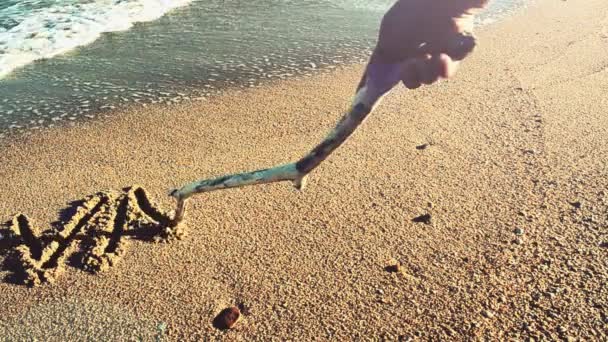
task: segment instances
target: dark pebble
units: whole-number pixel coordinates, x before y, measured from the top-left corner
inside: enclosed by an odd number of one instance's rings
[[[218,329],[223,330],[231,329],[238,321],[240,317],[240,310],[236,307],[231,307],[225,309],[220,312],[213,322],[213,326]]]
[[[392,273],[396,273],[401,271],[401,266],[400,262],[395,259],[391,259],[385,267],[385,271]]]
[[[431,224],[431,220],[432,218],[430,214],[426,214],[419,216],[412,219],[412,221],[416,223],[420,223]]]
[[[582,203],[579,201],[573,201],[575,202],[570,202],[571,205],[576,209],[580,209],[582,207]]]

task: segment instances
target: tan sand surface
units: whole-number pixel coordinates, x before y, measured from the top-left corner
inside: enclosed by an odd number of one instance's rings
[[[608,3],[604,0],[540,0],[521,13],[489,27],[480,34],[480,47],[453,80],[415,91],[399,90],[391,93],[352,139],[311,175],[307,190],[300,194],[286,183],[216,192],[192,199],[183,239],[163,243],[132,239],[113,265],[97,275],[69,265],[53,282],[31,288],[6,281],[0,282],[0,340],[202,340],[363,340],[608,340]],[[205,101],[167,107],[148,107],[115,114],[111,119],[24,136],[0,146],[0,212],[2,221],[21,211],[33,219],[34,235],[46,229],[71,202],[102,191],[140,184],[167,211],[175,204],[167,195],[168,189],[196,179],[271,166],[298,159],[323,137],[346,108],[363,67],[357,64],[304,79],[283,81],[246,91],[231,91]],[[216,314],[234,304],[244,308],[242,318],[232,330],[221,331],[211,326]],[[0,241],[0,262],[9,263],[10,248]],[[386,270],[392,258],[400,263],[399,273]],[[429,224],[411,221],[422,214],[432,215]],[[0,271],[1,279],[13,277],[6,264]]]

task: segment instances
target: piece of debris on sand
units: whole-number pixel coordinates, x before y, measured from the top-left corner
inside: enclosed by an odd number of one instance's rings
[[[431,215],[427,213],[416,217],[411,220],[416,223],[420,223],[431,224],[432,215],[431,217]]]
[[[391,273],[395,273],[402,272],[402,268],[401,263],[397,260],[393,258],[388,261],[384,269],[388,272]]]
[[[235,324],[239,321],[241,315],[240,311],[238,307],[230,307],[221,311],[215,318],[213,322],[213,326],[218,329],[223,330],[227,330],[233,328]]]

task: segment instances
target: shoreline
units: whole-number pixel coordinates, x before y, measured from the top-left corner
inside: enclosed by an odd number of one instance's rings
[[[87,336],[110,339],[144,338],[249,340],[263,337],[296,340],[385,338],[389,340],[552,339],[602,340],[605,334],[608,230],[608,181],[604,164],[608,157],[608,122],[602,90],[608,85],[605,50],[608,19],[596,17],[608,7],[602,0],[571,0],[564,2],[542,1],[481,31],[478,50],[465,61],[455,79],[414,91],[395,90],[347,143],[311,174],[307,190],[299,194],[285,183],[214,192],[192,198],[183,239],[161,244],[133,238],[125,239],[125,251],[107,271],[93,274],[69,265],[53,283],[32,288],[1,281],[0,334],[8,339],[75,339]],[[23,212],[33,219],[34,236],[47,229],[69,203],[102,191],[140,184],[161,209],[170,210],[174,205],[166,190],[197,179],[261,168],[298,159],[325,136],[348,105],[364,65],[351,65],[303,79],[280,80],[266,86],[214,96],[203,102],[131,109],[109,118],[0,142],[0,188],[2,221]],[[241,305],[244,319],[225,333],[212,327],[213,318],[226,307]],[[9,249],[0,242],[0,264],[7,260]],[[397,273],[388,271],[392,258],[400,263]],[[432,216],[428,223],[413,220],[424,214]],[[2,266],[0,276],[4,279],[12,273]]]
[[[132,103],[95,113],[98,114],[95,118],[78,118],[75,120],[69,120],[51,127],[42,127],[30,130],[10,132],[0,132],[0,144],[6,143],[10,143],[10,140],[21,140],[43,133],[66,129],[72,129],[89,125],[102,125],[108,120],[112,121],[118,119],[123,115],[130,115],[147,111],[152,111],[157,112],[166,110],[170,110],[174,108],[179,111],[212,101],[218,101],[218,98],[224,98],[249,92],[253,90],[258,90],[276,87],[285,82],[296,82],[312,78],[337,72],[348,69],[362,68],[365,64],[361,62],[351,62],[349,63],[327,66],[327,67],[313,70],[311,74],[305,74],[290,76],[290,78],[261,80],[263,83],[259,84],[254,87],[243,87],[246,83],[240,86],[227,86],[224,88],[218,88],[215,93],[206,95],[199,98],[193,98],[189,95],[187,100],[181,99],[179,102],[169,101],[162,103]]]

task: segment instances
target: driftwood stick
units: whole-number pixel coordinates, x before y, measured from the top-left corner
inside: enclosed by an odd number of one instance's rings
[[[177,207],[171,225],[176,226],[184,219],[187,199],[195,194],[231,188],[285,181],[291,181],[298,190],[303,190],[306,184],[307,175],[329,156],[332,152],[342,145],[372,111],[387,90],[382,91],[368,86],[363,86],[357,93],[350,109],[342,118],[329,135],[308,154],[296,162],[260,170],[229,175],[211,179],[197,181],[186,185],[179,189],[174,190],[169,194],[177,200]]]

